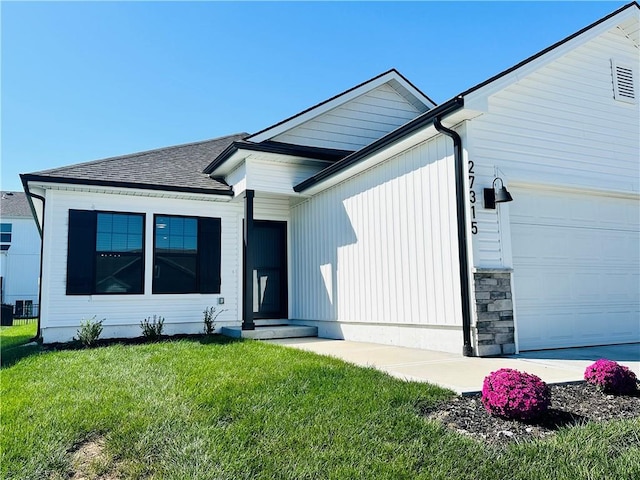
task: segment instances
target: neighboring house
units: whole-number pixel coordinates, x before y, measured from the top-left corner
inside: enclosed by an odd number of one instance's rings
[[[437,106],[394,69],[264,130],[22,175],[44,237],[41,334],[45,342],[70,340],[83,317],[106,318],[104,336],[139,336],[139,320],[154,314],[165,316],[167,333],[202,331],[202,311],[210,305],[222,310],[216,326],[243,324],[244,329],[271,322],[318,326],[320,336],[434,349],[483,356],[535,349],[635,342],[640,338],[640,190],[638,77],[639,73],[639,6],[634,2],[517,65]],[[514,201],[490,205],[503,183]]]
[[[40,250],[41,240],[25,192],[2,192],[0,202],[0,258],[1,270],[0,283],[1,299],[3,304],[10,304],[14,306],[14,314],[19,317],[33,317],[37,312],[40,268]]]

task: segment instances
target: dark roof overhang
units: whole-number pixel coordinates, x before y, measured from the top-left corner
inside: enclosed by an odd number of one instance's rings
[[[227,189],[211,189],[196,187],[179,186],[173,185],[151,184],[132,182],[125,182],[109,180],[84,179],[55,176],[31,174],[22,174],[21,176],[23,183],[33,182],[54,183],[76,185],[99,186],[121,188],[133,188],[145,190],[191,193],[212,195],[233,196],[233,191],[231,187]]]
[[[267,153],[271,153],[334,162],[338,161],[353,153],[353,151],[325,148],[290,144],[272,141],[266,141],[258,143],[250,142],[241,140],[232,142],[220,155],[204,169],[203,173],[211,174],[234,154],[240,150],[246,150]]]

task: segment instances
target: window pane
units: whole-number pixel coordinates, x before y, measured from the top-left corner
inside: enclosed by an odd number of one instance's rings
[[[10,243],[11,241],[12,234],[10,233],[1,233],[0,236],[0,241],[4,243]]]
[[[197,236],[197,219],[189,218],[184,220],[184,235],[187,236]]]
[[[121,233],[126,234],[128,231],[128,215],[114,214],[113,217],[113,233]]]
[[[177,236],[172,234],[170,237],[170,249],[173,250],[183,250],[184,246],[184,241],[182,236]]]
[[[197,252],[197,237],[195,236],[185,236],[184,239],[184,250],[190,252],[188,253],[193,253]]]
[[[183,235],[184,227],[184,218],[178,217],[171,217],[170,220],[170,232],[171,236],[178,235],[176,236],[181,236]]]
[[[9,250],[10,246],[11,245],[5,244],[1,245],[0,246],[0,251],[5,251]]]
[[[112,251],[117,252],[123,252],[127,251],[127,235],[122,233],[113,233],[112,236]]]
[[[96,239],[96,251],[101,252],[108,252],[112,250],[111,234],[109,233],[98,232]]]
[[[12,232],[12,224],[8,223],[1,223],[0,226],[0,232],[4,233],[8,233]]]
[[[196,292],[196,255],[177,255],[170,253],[165,253],[161,254],[157,254],[155,260],[153,289],[154,293],[192,293]]]
[[[96,293],[143,293],[142,280],[142,255],[116,254],[98,254],[96,260]]]
[[[141,233],[142,231],[142,217],[138,215],[129,215],[128,218],[128,233],[132,234],[133,233]]]
[[[155,241],[154,274],[153,293],[194,293],[198,291],[197,270],[198,219],[188,217],[156,216],[154,237]]]
[[[142,251],[142,235],[140,234],[129,234],[128,237],[127,241],[128,251]]]
[[[97,216],[97,232],[112,233],[112,224],[113,214],[99,213]]]

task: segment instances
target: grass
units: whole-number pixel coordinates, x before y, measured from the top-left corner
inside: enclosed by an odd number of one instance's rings
[[[342,479],[365,478],[402,479],[537,479],[640,478],[640,421],[623,421],[588,425],[562,430],[549,440],[513,445],[505,450],[491,448],[455,433],[416,414],[419,406],[450,397],[451,392],[429,385],[400,381],[377,371],[353,366],[341,361],[265,343],[210,338],[201,340],[185,340],[136,345],[116,345],[92,349],[57,351],[25,356],[1,371],[2,419],[0,477],[10,479],[71,478],[75,452],[83,442],[97,438],[104,442],[104,455],[91,465],[94,477],[105,472],[116,478],[189,479]]]

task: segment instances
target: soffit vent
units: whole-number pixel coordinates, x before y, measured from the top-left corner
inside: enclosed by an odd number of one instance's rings
[[[629,103],[636,103],[636,95],[634,79],[634,72],[632,67],[620,64],[611,59],[612,69],[614,93],[614,98],[617,100]]]

